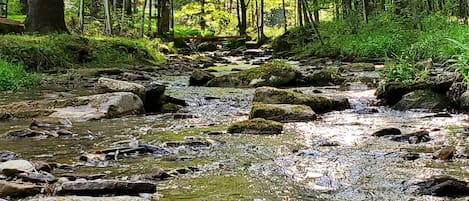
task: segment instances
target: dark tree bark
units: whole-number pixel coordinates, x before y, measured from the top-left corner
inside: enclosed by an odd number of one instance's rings
[[[35,32],[43,34],[56,32],[59,33],[67,32],[64,17],[64,0],[28,0],[29,9],[28,10],[27,18],[25,22],[26,31],[31,32]]]
[[[21,14],[25,14],[26,15],[28,11],[28,0],[20,0],[20,6],[21,6],[20,10]]]
[[[240,7],[241,19],[239,26],[239,31],[240,35],[246,35],[247,23],[247,6],[245,2],[245,0],[239,0]]]
[[[164,37],[169,33],[170,23],[170,8],[168,0],[158,0],[158,18],[157,23],[158,31],[158,35]]]

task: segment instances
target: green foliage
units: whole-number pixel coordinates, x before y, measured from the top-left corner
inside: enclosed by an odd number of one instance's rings
[[[462,53],[459,54],[454,56],[453,62],[456,62],[452,65],[456,68],[456,71],[460,73],[460,74],[463,78],[465,83],[466,83],[466,86],[469,86],[469,45],[465,44],[453,39],[447,39],[462,50]]]
[[[323,45],[317,40],[309,40],[309,42],[300,42],[303,40],[309,38],[312,34],[301,34],[300,29],[293,29],[289,30],[294,38],[286,41],[296,41],[293,46],[285,45],[281,46],[283,52],[292,53],[298,59],[312,56],[327,57],[337,57],[340,55],[346,55],[362,57],[387,57],[394,55],[405,58],[411,62],[415,62],[432,57],[434,61],[444,61],[461,52],[459,48],[448,42],[445,38],[453,38],[465,43],[469,43],[469,27],[466,25],[462,25],[455,21],[451,21],[444,17],[433,15],[424,17],[422,21],[422,30],[416,30],[407,22],[398,20],[391,14],[384,14],[370,19],[368,24],[362,23],[358,29],[358,33],[352,34],[348,24],[341,21],[325,22],[321,22],[319,30],[323,39]]]
[[[27,73],[21,65],[16,64],[12,64],[0,59],[0,91],[11,90],[17,90],[25,86],[33,85],[37,84],[40,80],[39,76],[40,75]]]
[[[429,70],[424,68],[425,69],[420,69],[416,67],[406,59],[398,57],[395,61],[390,61],[386,62],[385,67],[380,70],[380,77],[384,78],[384,82],[397,82],[408,83],[419,80],[424,80],[428,78]]]
[[[75,35],[61,34],[63,35],[48,35],[44,36],[32,35],[8,35],[0,36],[0,57],[10,62],[15,63],[23,64],[27,70],[44,71],[57,70],[61,68],[68,68],[80,66],[90,66],[97,67],[109,65],[116,65],[136,63],[158,62],[164,59],[158,50],[158,41],[152,40],[133,39],[114,37],[82,37]]]

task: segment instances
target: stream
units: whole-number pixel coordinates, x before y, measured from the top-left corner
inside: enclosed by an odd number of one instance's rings
[[[254,89],[191,87],[187,84],[189,76],[163,76],[157,81],[167,86],[167,94],[187,101],[189,105],[177,114],[144,115],[85,122],[75,122],[70,130],[78,136],[41,139],[5,139],[0,141],[0,150],[14,151],[26,160],[78,164],[78,157],[86,152],[107,148],[115,143],[135,137],[138,141],[156,145],[174,141],[199,140],[210,142],[210,146],[177,150],[169,156],[140,155],[112,161],[96,166],[83,165],[74,170],[73,174],[106,174],[106,178],[131,179],[159,168],[180,173],[167,180],[158,181],[158,192],[160,200],[327,200],[423,200],[427,201],[454,200],[468,200],[464,198],[454,199],[417,195],[414,183],[434,175],[444,174],[463,179],[469,176],[468,159],[457,158],[451,161],[432,160],[432,153],[445,144],[464,145],[463,127],[468,126],[468,116],[464,114],[453,114],[449,117],[426,117],[435,114],[422,111],[396,111],[386,107],[373,106],[376,101],[373,89],[357,82],[348,87],[299,87],[294,89],[307,93],[318,90],[326,97],[344,97],[349,99],[352,109],[327,113],[315,121],[300,123],[287,123],[283,134],[274,136],[229,134],[224,132],[230,123],[248,119]],[[396,126],[406,133],[429,129],[432,141],[419,144],[409,144],[371,136],[377,130]],[[20,93],[8,93],[0,97],[0,103],[34,99],[42,92],[34,91]],[[29,126],[31,120],[12,120],[0,122],[0,134]],[[217,68],[224,70],[218,74],[228,73],[233,68],[249,68],[249,65],[239,64]],[[420,153],[420,158],[414,161],[402,159],[406,153]],[[62,170],[53,175],[67,174],[73,171]]]

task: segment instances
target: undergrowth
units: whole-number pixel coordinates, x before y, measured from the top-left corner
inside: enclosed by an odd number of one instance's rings
[[[40,76],[38,74],[30,73],[26,72],[23,66],[16,64],[12,64],[3,60],[0,59],[0,91],[11,90],[17,90],[21,88],[21,87],[33,85],[38,84],[40,80]]]
[[[138,39],[132,39],[116,37],[83,37],[75,35],[62,34],[60,35],[47,35],[43,36],[35,35],[8,35],[0,36],[0,57],[9,62],[24,65],[25,69],[29,71],[57,71],[61,69],[80,67],[95,67],[118,66],[123,64],[146,63],[157,63],[164,59],[158,48],[158,41],[154,40]]]

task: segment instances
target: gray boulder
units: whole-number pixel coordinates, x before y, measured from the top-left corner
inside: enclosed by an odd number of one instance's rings
[[[208,82],[214,78],[216,76],[206,71],[195,69],[192,73],[189,80],[189,85],[192,86],[204,86]]]
[[[31,172],[35,170],[35,165],[32,163],[26,160],[11,160],[4,162],[0,163],[0,172],[1,172],[7,176],[11,176],[17,174],[15,173]]]
[[[145,95],[145,87],[142,85],[130,82],[117,80],[101,77],[98,81],[96,85],[96,89],[98,93],[103,93],[124,92],[129,92],[133,93],[137,95],[141,98],[143,99]]]
[[[80,99],[82,103],[87,103],[61,108],[54,108],[55,112],[50,115],[50,117],[61,118],[65,118],[77,121],[95,120],[105,118],[114,118],[123,116],[131,114],[138,114],[144,112],[144,106],[142,101],[139,96],[129,92],[118,92],[114,93],[102,94],[80,97],[75,98]]]
[[[342,99],[336,100],[328,98],[322,96],[299,93],[287,90],[274,88],[270,87],[262,87],[257,89],[256,89],[254,97],[252,102],[259,102],[269,104],[284,104],[305,105],[309,106],[314,112],[319,113],[324,113],[336,110],[342,110],[349,109],[350,105],[347,99]]]
[[[51,197],[37,198],[33,198],[25,200],[26,201],[147,201],[149,200],[144,198],[133,196],[122,196],[104,197],[100,197],[80,196],[59,196],[55,197]]]
[[[305,105],[278,104],[273,104],[253,103],[250,114],[250,119],[258,118],[262,118],[275,121],[287,123],[288,122],[312,121],[317,119],[316,113],[309,107]]]
[[[444,95],[431,90],[417,90],[404,95],[400,101],[393,106],[393,109],[400,110],[405,111],[403,110],[416,109],[426,109],[432,111],[440,111],[451,107],[449,99]]]

